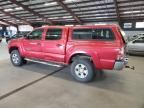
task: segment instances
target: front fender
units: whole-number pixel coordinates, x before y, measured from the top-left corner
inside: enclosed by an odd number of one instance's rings
[[[20,40],[11,40],[8,45],[9,52],[9,54],[11,50],[17,48],[21,56],[25,56],[23,54],[24,51],[22,46],[20,42]]]

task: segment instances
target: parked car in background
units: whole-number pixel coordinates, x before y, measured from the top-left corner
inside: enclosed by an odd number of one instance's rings
[[[14,66],[20,66],[26,63],[26,60],[30,59],[34,61],[40,61],[57,63],[61,64],[70,65],[70,70],[73,77],[77,80],[82,82],[86,82],[90,81],[94,78],[96,70],[108,69],[111,70],[122,70],[125,66],[127,62],[126,53],[126,41],[123,35],[122,34],[120,27],[116,25],[97,25],[93,26],[76,26],[72,27],[60,26],[47,26],[35,29],[25,37],[17,39],[11,40],[8,45],[11,61]]]
[[[27,35],[30,31],[26,31],[28,32],[22,32],[15,34],[11,36],[7,36],[5,37],[6,39],[7,44],[8,42],[9,41],[13,39],[15,39],[25,36],[23,35]]]
[[[131,37],[130,39],[131,41],[138,38],[139,37],[140,37],[144,36],[144,33],[139,33],[141,34],[137,34]]]
[[[143,55],[144,55],[144,36],[140,36],[142,37],[137,37],[137,38],[129,42],[127,46],[127,50],[129,54]]]

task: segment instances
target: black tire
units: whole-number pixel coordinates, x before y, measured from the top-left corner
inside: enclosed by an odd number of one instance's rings
[[[79,60],[74,60],[74,62],[72,62],[71,67],[71,73],[73,77],[77,80],[81,82],[88,82],[92,81],[95,76],[95,73],[93,64],[90,60],[86,59],[77,59]]]
[[[7,44],[9,41],[10,40],[6,40]]]
[[[27,59],[26,61],[23,57],[23,64],[27,64]]]
[[[22,66],[24,63],[24,58],[22,57],[21,56],[18,50],[13,50],[10,55],[10,57],[11,61],[14,66]]]

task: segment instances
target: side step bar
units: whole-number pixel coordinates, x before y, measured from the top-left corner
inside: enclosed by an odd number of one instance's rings
[[[51,66],[58,67],[64,67],[61,65],[48,62],[46,62],[38,60],[30,59],[26,58],[25,60],[32,62],[38,63]]]

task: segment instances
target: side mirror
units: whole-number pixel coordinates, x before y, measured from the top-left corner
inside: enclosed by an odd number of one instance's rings
[[[133,37],[135,38],[139,36],[135,35]]]
[[[27,34],[24,34],[23,36],[26,40],[28,38]]]
[[[135,41],[131,42],[134,43],[135,43]]]

